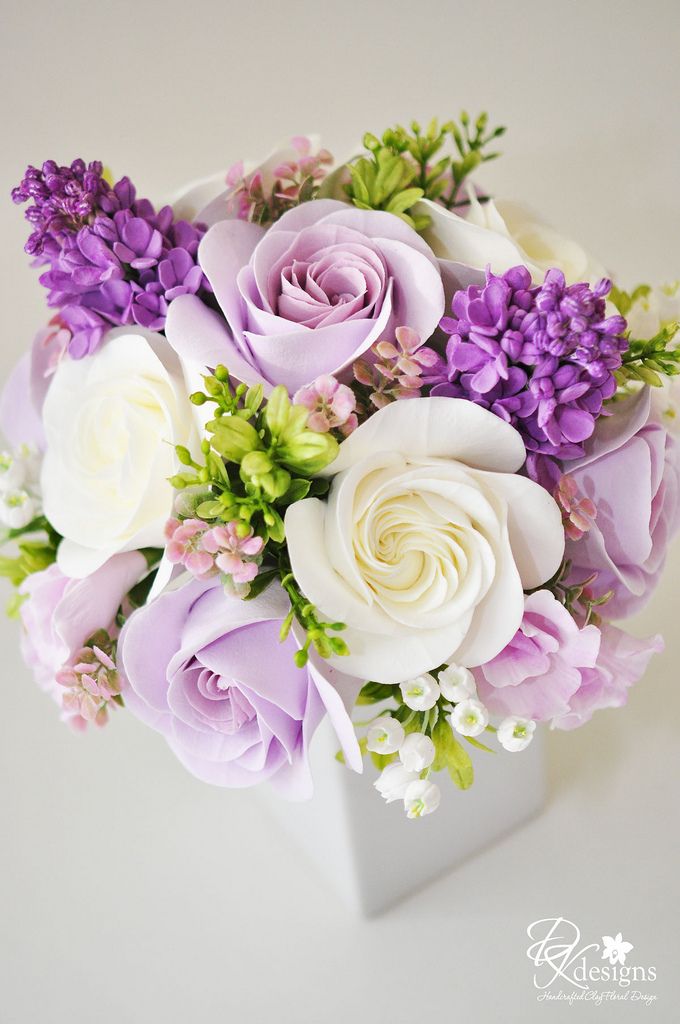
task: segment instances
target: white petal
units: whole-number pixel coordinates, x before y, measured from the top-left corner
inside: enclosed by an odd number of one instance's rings
[[[524,589],[533,589],[550,579],[559,568],[564,554],[565,538],[560,510],[551,495],[541,486],[519,475],[490,473],[478,475],[481,480],[486,479],[491,491],[508,502],[508,528],[512,552]]]
[[[507,235],[480,226],[446,209],[440,204],[427,200],[421,200],[414,208],[415,214],[424,214],[430,217],[431,223],[423,232],[423,237],[438,257],[483,270],[489,264],[493,272],[502,273],[512,267],[525,262],[522,253]]]
[[[494,414],[467,400],[442,397],[431,397],[394,402],[380,410],[359,427],[342,443],[336,460],[319,475],[333,476],[376,452],[399,452],[405,456],[446,458],[456,460],[475,468],[513,473],[521,467],[525,458],[525,447],[518,432]]]
[[[396,632],[396,626],[392,624],[377,606],[367,604],[342,578],[330,564],[325,533],[326,504],[315,498],[308,498],[292,504],[286,512],[285,521],[286,537],[291,565],[297,581],[304,595],[322,611],[327,618],[346,623],[362,623],[365,627],[383,632]],[[337,661],[337,667],[353,675],[363,675],[349,668],[348,659],[343,657]]]
[[[464,667],[474,667],[489,661],[504,649],[515,634],[522,620],[524,609],[524,596],[521,581],[510,550],[510,546],[507,540],[496,549],[496,574],[490,589],[485,597],[475,610],[470,625],[460,645],[450,651],[445,661],[453,660]]]
[[[446,661],[451,652],[452,645],[458,645],[469,628],[471,615],[454,624],[438,630],[408,630],[402,627],[398,638],[376,633],[369,633],[350,627],[341,634],[351,651],[348,656],[330,658],[330,662],[333,666],[365,681],[370,680],[387,684],[396,684],[430,671]]]

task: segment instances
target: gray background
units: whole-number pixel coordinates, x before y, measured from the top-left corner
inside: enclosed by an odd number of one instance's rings
[[[328,892],[249,795],[204,787],[184,773],[157,736],[123,714],[103,732],[76,738],[58,723],[54,707],[36,689],[19,659],[15,624],[1,622],[0,803],[0,1022],[221,1022],[443,1021],[677,1019],[678,800],[678,550],[663,588],[634,629],[665,631],[668,645],[622,712],[604,713],[581,732],[550,737],[551,800],[543,817],[379,920],[358,923]],[[142,194],[161,198],[186,180],[219,169],[242,155],[258,157],[291,133],[320,130],[336,155],[346,154],[364,129],[379,130],[397,120],[485,108],[510,127],[503,160],[489,168],[483,181],[503,194],[527,200],[629,281],[680,276],[678,177],[680,166],[680,9],[676,2],[368,3],[262,3],[18,2],[2,1],[0,196],[6,196],[28,162],[96,157],[133,178]],[[656,1006],[537,1005],[525,953],[525,927],[534,919],[555,915],[568,916],[594,937],[620,930],[635,944],[637,962],[657,965]],[[42,290],[21,251],[26,229],[19,209],[0,203],[0,375],[4,375],[45,319]]]

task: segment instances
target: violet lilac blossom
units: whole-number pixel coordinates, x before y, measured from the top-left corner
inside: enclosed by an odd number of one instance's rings
[[[485,285],[473,285],[453,295],[451,316],[442,318],[441,327],[450,337],[446,350],[447,369],[431,393],[468,399],[490,410],[519,429],[528,451],[530,473],[536,457],[547,456],[563,460],[578,459],[583,453],[583,442],[592,435],[597,417],[603,413],[603,404],[616,390],[615,370],[621,365],[621,353],[626,349],[625,320],[620,315],[606,317],[605,300],[612,283],[603,279],[592,289],[586,282],[567,286],[562,272],[556,269],[549,270],[542,285],[532,288],[530,272],[520,265],[498,276],[487,269]]]

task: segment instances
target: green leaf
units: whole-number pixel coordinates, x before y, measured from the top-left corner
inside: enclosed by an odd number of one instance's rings
[[[495,754],[498,752],[491,748],[486,745],[482,743],[474,737],[467,736],[463,738],[472,746],[487,753]]]
[[[413,187],[402,191],[396,194],[385,206],[385,210],[394,214],[399,214],[405,212],[424,196],[424,192],[422,189]]]
[[[432,736],[436,752],[432,768],[436,771],[447,769],[452,780],[460,789],[468,789],[474,781],[474,774],[472,762],[467,752],[457,740],[449,723],[446,718],[441,717],[436,724],[432,732]]]
[[[292,480],[287,490],[283,496],[282,500],[287,506],[306,497],[309,493],[312,482],[306,479],[297,478]]]
[[[385,754],[381,754],[370,750],[370,757],[372,762],[377,769],[381,771],[390,764],[396,761],[398,757],[398,753]]]
[[[374,682],[371,681],[366,683],[362,688],[355,702],[359,705],[366,705],[379,702],[393,698],[398,691],[398,687],[391,685]]]

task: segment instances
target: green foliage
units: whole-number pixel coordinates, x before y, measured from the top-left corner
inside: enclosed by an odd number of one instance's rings
[[[651,286],[644,284],[639,284],[633,291],[629,292],[619,289],[613,284],[608,297],[610,302],[614,305],[622,316],[627,317],[634,305],[648,296],[651,292]]]
[[[305,639],[301,648],[296,652],[295,659],[297,667],[303,667],[308,663],[310,647],[314,647],[318,654],[325,659],[334,656],[345,656],[349,654],[349,648],[342,638],[331,634],[343,631],[347,627],[342,622],[329,622],[319,618],[316,608],[307,599],[300,589],[292,573],[285,553],[281,551],[279,558],[278,574],[281,585],[288,595],[291,605],[291,610],[281,626],[280,638],[283,642],[289,633],[295,618],[305,633]]]
[[[435,745],[436,754],[432,767],[434,771],[448,770],[451,779],[460,789],[468,789],[474,782],[474,772],[472,762],[468,753],[457,740],[449,723],[446,719],[440,718],[432,732],[432,738]]]
[[[267,541],[281,544],[285,536],[281,511],[288,505],[312,493],[323,493],[327,485],[311,478],[336,457],[338,444],[332,436],[307,429],[308,409],[292,404],[284,386],[275,387],[268,401],[264,402],[262,386],[232,385],[227,369],[219,365],[213,374],[205,377],[205,391],[192,394],[191,399],[196,406],[211,402],[216,405],[214,418],[207,423],[208,438],[202,444],[203,464],[196,463],[187,448],[179,446],[176,450],[180,463],[192,471],[178,473],[171,481],[178,490],[191,488],[193,494],[201,496],[193,505],[193,514],[210,523],[241,520]]]
[[[632,384],[642,383],[654,387],[661,387],[664,382],[663,378],[671,377],[680,374],[680,346],[670,347],[680,330],[680,323],[672,322],[663,326],[653,338],[646,340],[630,340],[628,350],[624,353],[621,366],[615,373],[619,388],[626,392]]]
[[[364,145],[369,155],[360,157],[349,165],[351,181],[346,190],[353,203],[360,208],[385,210],[398,215],[417,230],[425,228],[430,220],[426,216],[413,214],[412,207],[422,198],[438,201],[449,209],[465,204],[466,199],[460,197],[462,187],[468,178],[481,164],[497,158],[500,154],[488,147],[506,131],[503,127],[490,128],[486,112],[473,120],[463,111],[458,121],[451,120],[441,124],[434,118],[424,130],[415,120],[408,129],[399,125],[384,132],[381,138],[369,133],[364,136]]]
[[[48,568],[56,559],[58,545],[61,538],[43,516],[39,516],[26,526],[19,529],[8,529],[0,532],[0,548],[13,543],[15,553],[11,555],[0,555],[0,577],[6,578],[16,588],[20,587],[27,577],[34,573]],[[9,617],[17,617],[25,596],[15,593],[9,600],[6,610]]]

